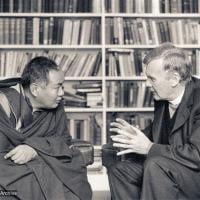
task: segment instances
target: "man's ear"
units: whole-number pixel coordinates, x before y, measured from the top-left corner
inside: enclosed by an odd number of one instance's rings
[[[181,78],[179,74],[180,73],[174,72],[172,75],[171,79],[171,83],[172,87],[176,87],[180,82]]]
[[[39,85],[35,83],[32,83],[30,86],[30,92],[35,98],[37,96],[40,89]]]

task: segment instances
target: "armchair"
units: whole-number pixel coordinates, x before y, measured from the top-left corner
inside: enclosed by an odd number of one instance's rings
[[[130,160],[134,159],[132,158],[141,159],[141,157],[144,157],[145,159],[145,155],[143,155],[143,156],[136,153],[131,153],[119,156],[117,156],[117,152],[121,151],[120,150],[119,148],[113,147],[112,143],[111,142],[107,144],[104,144],[102,147],[102,162],[103,166],[105,166],[108,170],[113,164],[114,166],[117,162],[127,160],[131,159]]]
[[[122,159],[121,156],[117,156],[116,153],[117,155],[118,150],[115,146],[114,148],[111,143],[107,143],[109,144],[104,144],[102,147],[102,162],[103,166],[107,167],[105,168],[109,168],[109,167]]]
[[[92,144],[90,142],[78,139],[72,139],[72,144],[71,148],[73,149],[77,149],[82,153],[86,167],[88,165],[91,165],[94,161],[94,148]]]

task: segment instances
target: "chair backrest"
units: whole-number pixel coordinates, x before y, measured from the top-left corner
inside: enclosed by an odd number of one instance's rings
[[[7,115],[9,117],[10,117],[11,111],[9,104],[9,102],[6,96],[1,92],[0,93],[0,104]]]

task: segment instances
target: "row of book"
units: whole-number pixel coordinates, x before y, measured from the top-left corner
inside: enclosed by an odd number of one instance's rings
[[[144,74],[144,67],[142,61],[147,51],[142,50],[124,49],[108,49],[106,56],[106,75],[109,76],[124,76],[122,77],[129,76],[143,76]]]
[[[129,76],[144,76],[145,74],[145,66],[143,63],[143,59],[148,52],[150,50],[146,50],[140,49],[141,50],[135,49],[124,49],[120,48],[122,49],[109,49],[107,50],[106,59],[106,75],[109,76],[120,76],[124,77]],[[192,73],[200,75],[200,52],[197,48],[196,50],[184,50],[188,58],[192,65]]]
[[[37,17],[31,18],[10,18],[4,17],[6,18],[0,18],[0,44],[30,44],[37,45],[41,44],[45,45],[52,44],[75,45],[80,44],[80,45],[93,44],[100,44],[101,40],[100,20],[95,18],[90,19],[86,18],[79,19],[61,18],[56,18],[52,17],[48,18],[41,18]]]
[[[150,125],[150,124],[153,120],[153,114],[151,113],[134,113],[134,114],[130,112],[112,112],[107,114],[107,141],[111,141],[112,142],[110,138],[111,135],[115,134],[117,134],[109,131],[110,127],[110,123],[115,121],[117,117],[118,118],[122,118],[123,119],[132,125],[135,126],[139,127],[142,130],[146,128],[146,127]]]
[[[200,2],[197,0],[161,0],[160,3],[160,9],[161,13],[199,13],[200,11]]]
[[[160,44],[160,43],[169,41],[175,44],[200,44],[200,36],[199,38],[200,30],[200,20],[198,19],[153,19],[133,18],[129,18],[116,17],[112,18],[106,18],[106,44],[119,44],[121,45],[126,44],[149,45]]]
[[[27,13],[31,12],[40,13],[44,12],[44,13],[48,12],[53,13],[85,13],[83,12],[92,13],[100,13],[102,10],[102,0],[0,0],[0,12],[19,13],[23,13],[23,12]],[[159,11],[162,13],[196,13],[200,12],[200,6],[198,0],[162,0],[158,1],[152,0],[144,1],[146,0],[104,0],[106,12],[117,13],[152,13],[154,10],[155,4],[159,4]]]
[[[152,93],[150,87],[147,87],[145,82],[141,81],[138,82],[134,81],[110,81],[106,83],[106,88],[107,106],[112,108],[115,107],[153,107],[154,103]],[[101,82],[87,81],[80,81],[82,82],[74,83],[70,86],[69,82],[66,83],[65,88],[65,94],[63,98],[64,105],[67,107],[89,107],[93,108],[102,107],[102,88]]]
[[[140,81],[110,81],[106,83],[107,91],[107,106],[112,108],[115,107],[153,107],[154,103],[153,96],[151,90],[151,88],[146,86],[146,82]]]
[[[101,44],[101,25],[100,19],[91,19],[83,18],[85,19],[53,18],[54,17],[46,18],[40,18],[36,17],[32,18],[25,18],[0,18],[0,44],[32,44],[37,45],[42,44],[44,45],[53,44],[74,45]],[[148,19],[148,20],[140,18],[135,19],[129,18],[116,17],[112,18],[106,18],[106,44],[135,44],[139,45],[142,44],[146,45],[159,44],[163,42],[169,41],[175,44],[200,44],[200,39],[198,36],[200,28],[199,19],[157,19]]]
[[[101,55],[99,51],[83,51],[79,52],[59,51],[48,50],[46,51],[41,51],[37,50],[33,51],[0,51],[0,77],[9,76],[20,76],[22,71],[27,63],[33,58],[37,56],[45,56],[50,58],[54,60],[60,67],[64,72],[66,77],[79,77],[98,76],[102,76],[102,70]],[[145,67],[142,61],[148,50],[119,49],[108,49],[106,56],[106,76],[119,76],[123,77],[128,76],[141,76],[145,75]],[[199,49],[194,50],[184,50],[192,64],[192,70],[193,74],[200,75],[200,53]]]
[[[66,77],[77,76],[87,77],[88,76],[100,76],[101,74],[101,54],[97,51],[70,52],[66,51],[36,51],[38,50],[33,51],[29,50],[31,51],[1,51],[0,54],[0,75],[1,77],[8,76],[20,76],[26,64],[33,58],[37,56],[44,56],[49,58],[55,61],[64,72]]]
[[[76,82],[70,81],[66,81],[64,85],[64,93],[63,102],[66,107],[86,107],[95,108],[102,107],[103,100],[102,95],[102,82],[100,81],[80,81]]]
[[[152,13],[156,12],[163,13],[199,13],[200,11],[200,4],[198,0],[148,0],[105,0],[105,6],[106,12],[113,13]],[[155,5],[158,4],[158,6]]]
[[[101,53],[98,51],[83,51],[77,52],[69,51],[41,50],[37,50],[33,51],[29,50],[21,51],[6,51],[0,51],[0,77],[8,76],[20,76],[26,64],[33,58],[37,56],[44,56],[54,60],[64,72],[66,77],[79,77],[98,76],[102,76],[102,65],[101,61],[102,57]],[[106,76],[119,76],[123,77],[130,76],[145,76],[145,67],[142,61],[148,50],[120,49],[108,49],[106,55]],[[198,48],[194,50],[184,50],[187,56],[192,65],[192,70],[193,74],[200,75],[200,52]]]
[[[41,13],[41,12],[62,13],[85,12],[93,12],[97,13],[101,11],[101,0],[0,0],[0,12],[7,12],[14,13],[12,12],[21,13],[37,12]]]
[[[67,120],[68,128],[69,132],[72,137],[72,138],[81,139],[86,141],[90,141],[93,145],[101,145],[102,125],[102,114],[100,113],[67,113],[66,116],[67,116]]]
[[[111,13],[151,13],[152,11],[152,0],[146,0],[148,1],[142,0],[105,0],[105,6],[106,12]]]
[[[60,67],[64,72],[66,77],[80,77],[97,76],[101,76],[102,72],[101,71],[101,56],[100,52],[96,51],[92,51],[94,52],[83,52],[79,53],[75,52],[71,52],[65,53],[63,52],[54,56],[57,56],[54,58]]]

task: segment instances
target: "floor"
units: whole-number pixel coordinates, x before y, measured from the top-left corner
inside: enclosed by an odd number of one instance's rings
[[[111,200],[110,194],[109,187],[108,179],[106,174],[100,174],[102,175],[96,174],[89,174],[88,177],[88,179],[91,185],[93,192],[93,200]]]

